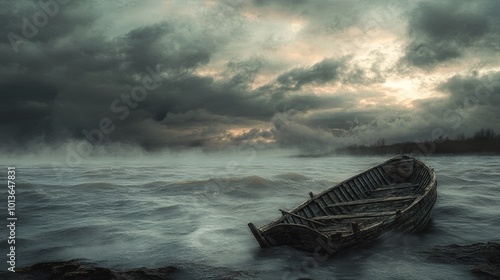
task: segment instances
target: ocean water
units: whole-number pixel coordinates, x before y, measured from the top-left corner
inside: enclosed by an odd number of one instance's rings
[[[290,209],[307,199],[309,190],[316,193],[389,158],[385,157],[358,157],[340,156],[309,158],[255,152],[218,155],[183,154],[156,156],[89,158],[74,167],[63,166],[55,168],[43,161],[13,160],[2,159],[0,170],[6,174],[6,165],[16,165],[16,213],[18,218],[16,230],[16,268],[44,261],[85,259],[105,267],[120,269],[143,267],[155,268],[171,265],[181,268],[174,278],[181,279],[296,279],[300,278],[321,279],[471,279],[472,275],[467,266],[430,263],[421,252],[436,245],[465,244],[500,240],[500,156],[431,156],[420,158],[436,170],[438,177],[438,200],[434,209],[431,222],[425,232],[386,240],[379,240],[367,247],[353,250],[340,256],[319,259],[312,254],[285,247],[260,249],[246,225],[251,221],[259,227],[280,216],[279,208]],[[7,231],[2,225],[0,240],[4,270],[7,268],[5,252]],[[6,185],[1,204],[2,220],[6,223],[7,190]]]

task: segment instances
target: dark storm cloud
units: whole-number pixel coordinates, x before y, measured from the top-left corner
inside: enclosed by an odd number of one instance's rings
[[[269,122],[270,118],[277,112],[282,112],[291,110],[300,111],[307,111],[313,109],[341,107],[347,104],[344,97],[339,96],[304,94],[286,94],[281,90],[273,94],[273,88],[251,90],[247,88],[249,82],[253,81],[253,75],[247,72],[254,72],[254,67],[243,71],[237,71],[225,81],[214,81],[208,78],[202,78],[195,76],[183,76],[178,79],[165,81],[158,90],[159,94],[145,101],[144,107],[151,111],[164,112],[166,117],[162,121],[168,125],[174,125],[192,123],[208,123],[212,121],[219,123],[248,125],[253,122]],[[273,84],[279,84],[276,80]],[[246,62],[241,64],[248,65]]]
[[[454,102],[456,103],[468,98],[474,99],[478,99],[478,104],[483,105],[487,104],[495,106],[499,106],[500,104],[499,100],[500,88],[500,72],[495,72],[482,75],[477,73],[473,73],[467,76],[462,76],[458,75],[451,78],[439,86],[440,90],[450,93],[450,102]]]
[[[275,115],[272,120],[274,137],[278,146],[298,148],[304,154],[316,155],[333,152],[337,148],[347,145],[359,144],[370,145],[382,138],[392,142],[425,139],[432,129],[420,116],[412,114],[406,110],[392,106],[379,106],[366,109],[358,109],[351,106],[341,110],[313,111],[306,113],[288,113]]]
[[[329,84],[334,85],[340,83],[347,85],[349,84],[366,85],[374,83],[379,83],[385,81],[374,65],[371,70],[374,74],[374,78],[369,78],[366,71],[351,63],[351,57],[342,57],[340,58],[326,58],[319,62],[311,66],[295,68],[279,75],[274,82],[260,88],[263,90],[273,90],[280,92],[297,91],[308,85],[325,85]]]
[[[59,38],[72,33],[79,29],[83,30],[95,21],[96,16],[85,9],[85,4],[75,1],[71,4],[63,4],[53,1],[56,5],[45,5],[52,1],[44,1],[28,0],[26,1],[2,1],[0,11],[0,23],[6,32],[1,35],[13,34],[37,42],[47,42],[51,40]],[[5,43],[11,43],[9,36],[0,36],[0,42]]]
[[[420,122],[426,125],[428,133],[426,138],[430,138],[432,129],[437,129],[442,130],[448,137],[453,138],[460,134],[464,134],[470,136],[480,129],[486,127],[494,129],[496,131],[500,131],[500,126],[498,121],[500,114],[498,109],[500,106],[500,72],[494,72],[481,75],[475,73],[468,75],[459,75],[452,77],[438,86],[439,90],[449,95],[444,98],[431,98],[422,100],[414,101],[414,104],[417,109],[416,113],[425,117],[425,122]]]
[[[134,29],[123,36],[109,39],[100,34],[84,30],[89,21],[79,21],[85,14],[85,7],[67,5],[66,10],[61,6],[58,14],[52,18],[50,24],[39,28],[37,35],[18,45],[20,53],[16,56],[8,36],[2,36],[0,55],[2,59],[0,86],[0,91],[2,98],[2,125],[9,129],[2,129],[1,135],[5,143],[10,140],[22,143],[40,136],[46,141],[57,141],[58,136],[82,138],[82,129],[89,129],[98,126],[100,118],[113,116],[109,105],[124,94],[130,94],[131,88],[141,83],[136,78],[144,74],[146,66],[154,67],[159,66],[172,75],[191,76],[187,71],[207,62],[214,46],[209,37],[184,32],[185,26],[164,22]],[[146,118],[156,118],[160,121],[176,100],[175,96],[171,98],[151,98],[149,104],[164,101],[171,103],[162,106],[155,104],[138,110],[125,123],[132,124]],[[22,37],[23,17],[40,11],[40,7],[29,5],[20,7],[9,4],[14,12],[8,19],[9,24],[3,26],[2,34],[16,32]],[[204,90],[204,80],[193,78],[173,79],[172,83],[178,88],[191,86],[194,93]]]
[[[159,64],[172,69],[188,69],[197,67],[208,62],[211,54],[215,51],[215,45],[210,38],[201,34],[190,34],[186,36],[186,31],[182,27],[178,28],[173,24],[165,22],[162,23],[144,27],[133,30],[127,34],[123,40],[125,46],[124,51],[127,61],[131,63],[133,68],[138,71],[142,70],[147,66]]]
[[[420,3],[416,9],[412,11],[409,23],[409,34],[411,39],[406,51],[406,60],[411,64],[420,67],[432,67],[439,63],[462,57],[467,49],[474,47],[484,47],[488,48],[489,42],[492,38],[488,38],[488,35],[498,38],[500,32],[498,17],[492,14],[490,10],[496,1],[480,1],[476,2],[464,1],[446,1],[442,2],[426,2]]]
[[[410,110],[391,105],[380,105],[368,108],[356,108],[355,103],[337,109],[290,113],[276,115],[272,121],[274,126],[273,133],[278,145],[285,147],[293,147],[299,149],[302,153],[311,155],[329,153],[341,146],[356,144],[370,145],[383,138],[389,143],[412,141],[435,141],[440,137],[447,137],[454,139],[461,134],[470,136],[482,128],[492,128],[495,132],[500,131],[500,110],[500,72],[492,72],[483,74],[473,73],[464,76],[459,75],[452,77],[438,86],[437,90],[447,94],[447,97],[431,97],[413,102],[414,109]]]
[[[468,129],[468,134],[476,131],[470,131],[471,127],[476,129],[482,127],[490,127],[499,131],[500,127],[497,120],[500,119],[500,111],[497,109],[500,108],[500,72],[495,72],[482,75],[474,74],[467,76],[456,76],[451,78],[440,86],[440,89],[450,94],[448,101],[444,106],[449,111],[451,110],[450,118],[454,118],[455,122],[454,126],[461,126]]]
[[[381,86],[390,75],[383,52],[363,52],[360,60],[350,49],[363,49],[369,26],[379,30],[389,26],[393,17],[407,2],[378,0],[367,3],[339,1],[288,1],[218,2],[218,7],[205,6],[194,12],[175,2],[151,1],[131,6],[102,1],[78,1],[59,6],[59,10],[44,26],[38,27],[35,35],[21,42],[14,42],[17,54],[8,35],[12,32],[22,37],[26,22],[23,17],[33,23],[33,15],[41,10],[38,1],[0,1],[0,98],[0,136],[3,145],[23,145],[33,141],[55,144],[74,139],[85,139],[84,130],[98,129],[102,118],[109,118],[116,127],[104,140],[138,144],[147,148],[184,146],[193,147],[210,147],[254,141],[261,144],[273,142],[283,147],[292,147],[312,153],[331,150],[341,144],[368,143],[382,137],[392,141],[424,138],[436,127],[452,127],[457,119],[442,117],[442,112],[454,107],[463,121],[463,126],[477,127],[482,122],[500,117],[493,108],[500,106],[497,84],[487,99],[477,101],[477,106],[459,107],[477,85],[498,81],[498,74],[458,76],[441,85],[438,90],[450,96],[414,102],[414,115],[391,99]],[[495,40],[498,35],[498,20],[493,10],[500,7],[497,1],[485,1],[467,6],[465,1],[440,4],[423,3],[411,10],[409,22],[410,40],[404,58],[412,64],[423,68],[464,56],[466,51],[480,49],[494,50],[500,48]],[[162,81],[146,93],[148,97],[134,105],[126,105],[126,97],[153,71]],[[275,51],[259,47],[268,35],[268,25],[274,30],[286,29]],[[319,57],[316,52],[322,48],[301,47],[323,41],[323,38],[338,40],[347,47],[348,52],[341,52],[334,45]],[[360,36],[355,44],[349,45],[349,36],[336,38],[348,29]],[[120,21],[116,10],[138,12],[136,17]],[[154,20],[140,16],[141,8],[147,12],[147,17],[158,9],[166,14]],[[280,53],[279,49],[288,43],[298,47],[297,53]],[[299,60],[302,50],[315,59]]]
[[[259,59],[232,61],[226,65],[225,79],[217,81],[209,77],[202,77],[192,72],[198,67],[207,63],[214,52],[228,39],[224,36],[214,37],[181,21],[162,22],[133,29],[120,37],[110,38],[96,32],[78,32],[84,27],[80,21],[71,22],[63,20],[65,11],[61,9],[62,19],[53,23],[53,28],[63,24],[66,32],[50,34],[54,37],[43,37],[20,44],[21,55],[13,56],[8,42],[3,41],[0,53],[6,63],[1,67],[2,79],[0,86],[3,99],[2,114],[8,117],[3,125],[9,127],[9,133],[2,132],[2,138],[15,140],[22,143],[43,135],[43,141],[55,142],[70,138],[83,139],[82,129],[89,131],[97,127],[102,118],[110,118],[118,127],[107,140],[137,143],[147,147],[184,145],[191,146],[203,145],[220,138],[227,127],[259,125],[268,121],[278,110],[290,110],[305,111],[319,108],[341,106],[342,98],[307,94],[290,95],[282,93],[279,97],[262,89],[250,90],[249,86],[261,69],[264,62]],[[305,69],[296,68],[278,78],[273,84],[298,87],[313,83],[321,84],[338,79],[337,71],[345,66],[344,60],[326,60]],[[110,110],[110,105],[130,93],[131,88],[139,84],[137,77],[144,76],[146,67],[154,68],[164,75],[162,82],[137,108],[129,108],[130,114],[123,120],[119,119],[123,112],[116,114]],[[289,83],[283,80],[287,74]]]
[[[228,82],[228,86],[234,88],[241,87],[239,88],[247,89],[250,84],[254,81],[256,76],[262,68],[265,62],[260,59],[254,58],[249,60],[243,61],[232,61],[227,64],[227,69],[224,74],[231,77]]]
[[[54,101],[57,96],[57,88],[53,85],[46,81],[42,81],[34,78],[27,79],[15,78],[0,83],[0,92],[2,92],[2,101],[0,104],[0,126],[7,128],[4,133],[11,135],[4,140],[10,140],[16,137],[20,141],[30,140],[32,134],[43,135],[47,127],[51,120],[51,113]]]
[[[320,84],[325,84],[325,83],[338,80],[340,76],[340,72],[345,68],[345,60],[340,60],[326,59],[306,69],[302,68],[297,68],[290,71],[281,75],[277,78],[277,82],[282,86],[289,89],[299,90],[302,86],[313,83]]]

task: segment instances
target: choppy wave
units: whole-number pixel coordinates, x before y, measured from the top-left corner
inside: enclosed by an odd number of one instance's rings
[[[28,265],[42,261],[83,258],[112,267],[160,267],[173,264],[188,272],[188,279],[194,275],[204,279],[255,279],[307,278],[318,279],[334,277],[338,279],[436,279],[436,271],[441,275],[451,275],[458,279],[468,279],[468,270],[458,271],[453,267],[430,264],[416,255],[414,250],[443,244],[499,241],[500,226],[500,157],[453,157],[425,158],[438,174],[438,198],[430,225],[425,233],[390,241],[382,241],[371,246],[304,269],[302,274],[297,272],[304,260],[313,255],[286,248],[261,251],[246,227],[249,221],[261,226],[279,216],[279,208],[290,209],[307,199],[309,190],[316,193],[367,168],[380,158],[343,158],[337,161],[333,158],[286,158],[272,159],[275,170],[262,170],[261,163],[238,170],[238,174],[213,175],[211,163],[193,162],[191,167],[184,162],[183,173],[175,174],[175,163],[170,167],[137,166],[114,168],[81,167],[75,172],[69,169],[59,170],[67,178],[56,178],[41,167],[25,168],[19,182],[19,218],[22,235],[19,240],[19,266]],[[0,237],[0,242],[5,242],[5,237]]]
[[[298,181],[306,180],[310,180],[312,179],[299,173],[291,172],[287,172],[289,173],[280,174],[275,176],[276,178],[285,180]]]
[[[77,184],[70,187],[72,188],[76,188],[93,189],[101,189],[99,190],[106,189],[111,189],[119,187],[119,185],[111,184],[113,183],[101,182],[93,182],[89,183],[85,183]]]

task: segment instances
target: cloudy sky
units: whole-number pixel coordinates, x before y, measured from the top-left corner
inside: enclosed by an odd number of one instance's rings
[[[429,139],[441,135],[453,138],[462,133],[469,135],[482,127],[500,130],[500,0],[463,1],[459,0],[424,1],[402,0],[342,1],[338,0],[210,1],[161,0],[79,1],[60,0],[28,1],[1,0],[0,5],[0,138],[3,147],[53,146],[70,141],[87,141],[95,143],[127,143],[149,149],[191,147],[206,149],[220,149],[245,143],[264,146],[299,149],[304,152],[326,151],[345,144],[370,144],[384,137],[387,143]]]

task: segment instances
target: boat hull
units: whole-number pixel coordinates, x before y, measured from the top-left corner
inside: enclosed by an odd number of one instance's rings
[[[284,216],[258,229],[252,223],[248,225],[262,248],[285,245],[301,250],[312,252],[326,251],[330,254],[341,252],[350,248],[367,244],[383,235],[388,236],[418,232],[424,229],[430,220],[433,208],[437,199],[437,180],[434,171],[418,160],[406,156],[395,158],[346,180],[316,196],[311,194],[311,198],[294,209],[289,211],[282,210]]]

